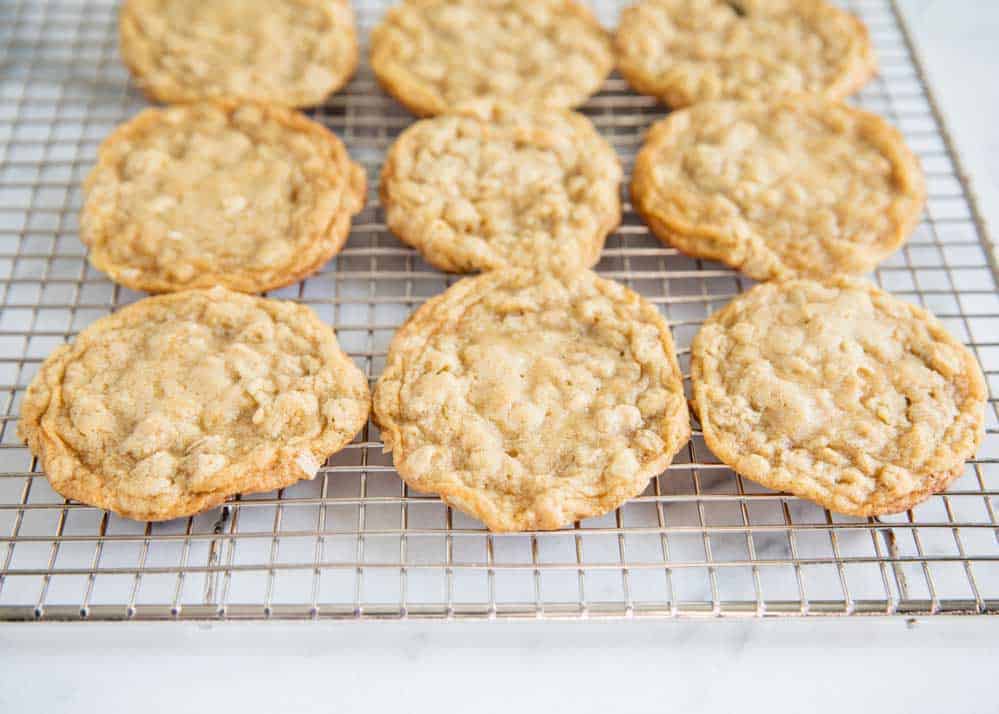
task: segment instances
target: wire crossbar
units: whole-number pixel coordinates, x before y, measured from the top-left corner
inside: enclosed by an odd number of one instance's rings
[[[239,498],[197,517],[156,524],[135,523],[58,497],[15,432],[23,393],[44,357],[92,321],[142,297],[89,268],[76,226],[83,181],[104,135],[146,106],[116,55],[116,4],[111,0],[0,0],[0,404],[0,620],[63,620],[712,617],[999,614],[999,308],[995,254],[894,0],[843,0],[868,24],[882,72],[853,101],[898,125],[924,163],[930,195],[925,215],[910,242],[871,276],[885,289],[933,311],[979,357],[990,386],[984,446],[950,490],[901,515],[868,519],[846,518],[740,478],[710,455],[697,428],[690,444],[646,491],[613,513],[554,533],[488,534],[481,524],[402,484],[371,424],[311,480],[277,492]],[[336,328],[341,344],[374,384],[393,333],[411,311],[457,279],[434,270],[387,231],[375,188],[386,147],[414,120],[379,88],[365,63],[349,87],[309,114],[335,131],[369,172],[369,204],[357,218],[345,250],[317,275],[269,295],[308,304]],[[597,272],[628,284],[658,306],[672,326],[684,373],[689,370],[689,343],[704,318],[751,284],[721,265],[686,257],[654,240],[625,200],[624,222],[608,241]],[[646,128],[666,113],[654,100],[634,94],[616,74],[582,110],[617,150],[628,174]],[[390,2],[354,2],[364,38]],[[623,2],[593,2],[610,27]]]

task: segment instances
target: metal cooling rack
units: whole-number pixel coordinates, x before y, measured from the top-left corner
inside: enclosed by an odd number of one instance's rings
[[[759,488],[716,462],[698,434],[670,468],[618,512],[554,533],[490,535],[476,522],[402,485],[372,425],[322,469],[317,479],[274,493],[242,498],[199,517],[159,524],[136,523],[57,497],[15,434],[20,401],[42,358],[93,320],[139,298],[88,267],[76,232],[81,183],[105,134],[145,105],[116,56],[116,11],[111,0],[0,0],[0,514],[0,619],[116,619],[557,617],[996,614],[999,610],[999,528],[994,500],[999,491],[999,296],[989,243],[896,7],[890,0],[853,0],[846,4],[867,22],[878,49],[882,73],[855,100],[899,125],[923,161],[931,191],[927,214],[910,242],[873,276],[882,286],[937,313],[978,354],[991,384],[985,444],[951,490],[900,516],[863,520],[835,516],[812,504]],[[342,344],[374,382],[394,330],[414,307],[452,282],[387,233],[374,189],[343,253],[312,279],[271,295],[307,302],[336,327]],[[598,271],[629,284],[662,308],[672,325],[685,369],[690,340],[704,317],[748,286],[738,274],[662,247],[629,209],[605,251]],[[348,88],[312,114],[343,137],[355,158],[366,164],[373,187],[385,148],[412,119],[379,89],[365,66]],[[665,112],[615,76],[584,109],[630,167],[644,129]],[[365,35],[388,2],[355,3]],[[608,26],[616,20],[617,2],[598,6]]]

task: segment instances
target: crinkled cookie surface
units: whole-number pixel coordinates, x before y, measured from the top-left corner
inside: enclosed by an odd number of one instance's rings
[[[40,460],[53,488],[63,496],[140,520],[163,520],[194,514],[215,506],[234,494],[277,489],[314,476],[327,457],[347,444],[365,423],[371,406],[366,377],[338,347],[333,331],[306,306],[253,297],[218,288],[207,291],[191,291],[144,299],[92,324],[71,344],[60,347],[45,361],[26,393],[18,432]]]
[[[516,267],[563,271],[589,267],[597,262],[606,236],[620,221],[619,183],[623,174],[614,151],[583,115],[561,110],[530,110],[483,100],[466,105],[452,113],[418,122],[404,132],[390,150],[381,174],[381,194],[390,230],[422,252],[429,262],[443,269],[458,272]]]
[[[623,11],[615,39],[618,68],[634,88],[677,108],[705,101],[727,99],[767,101],[804,93],[839,101],[862,87],[876,73],[876,58],[865,26],[858,18],[822,0],[642,0]]]
[[[463,280],[423,305],[398,332],[391,345],[385,370],[375,389],[375,416],[399,473],[414,489],[440,494],[446,502],[478,518],[494,531],[554,529],[576,520],[609,512],[644,490],[651,478],[663,470],[690,436],[688,412],[669,328],[657,310],[638,295],[587,270],[570,277],[503,269]]]
[[[358,64],[358,48],[353,10],[347,0],[126,0],[120,14],[120,49],[122,58],[143,90],[154,100],[166,103],[181,103],[213,98],[237,98],[287,106],[313,106],[322,103],[328,95],[349,81]]]
[[[89,257],[94,266],[130,288],[158,292],[221,286],[245,292],[259,292],[294,283],[318,269],[343,247],[349,232],[351,219],[364,205],[366,185],[364,168],[351,161],[341,141],[326,128],[293,110],[250,103],[216,101],[145,111],[117,129],[100,147],[97,164],[86,180],[80,239],[90,247]]]
[[[440,114],[467,100],[487,98],[548,107],[569,108],[581,104],[600,87],[615,64],[610,37],[585,6],[573,0],[405,0],[390,9],[371,35],[371,64],[381,85],[414,113],[425,116]]]
[[[691,255],[724,262],[759,280],[800,276],[820,279],[833,274],[860,274],[871,270],[903,244],[920,219],[926,196],[925,180],[918,161],[898,131],[874,114],[818,99],[801,98],[774,103],[734,102],[707,103],[676,112],[652,127],[636,160],[631,188],[635,207],[660,239]]]
[[[864,281],[840,278],[826,285],[802,279],[756,286],[710,317],[693,341],[691,366],[694,402],[708,447],[728,466],[765,486],[806,498],[836,512],[862,517],[905,511],[945,487],[962,473],[965,461],[973,455],[982,438],[986,392],[984,379],[975,357],[930,314],[895,298]]]

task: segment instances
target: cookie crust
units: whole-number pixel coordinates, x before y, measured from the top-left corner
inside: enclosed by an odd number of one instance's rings
[[[329,130],[292,109],[222,100],[144,111],[115,130],[100,146],[97,163],[84,183],[85,199],[80,220],[80,238],[89,248],[89,262],[117,282],[135,290],[163,292],[220,286],[244,292],[261,292],[292,284],[311,274],[341,250],[348,237],[352,216],[362,209],[366,196],[365,169],[351,160],[342,142]]]
[[[371,407],[366,377],[338,346],[333,331],[306,306],[249,296],[217,288],[205,291],[190,291],[144,299],[90,325],[70,344],[61,346],[45,361],[26,392],[17,432],[39,459],[54,490],[66,497],[138,520],[157,521],[192,515],[216,506],[232,495],[274,490],[314,476],[327,457],[347,445],[365,424]]]
[[[918,160],[897,130],[875,114],[813,98],[796,98],[772,104],[748,102],[707,103],[676,112],[652,127],[637,157],[631,187],[634,206],[657,237],[689,255],[723,262],[759,280],[866,273],[899,248],[918,224],[926,198],[925,179]]]
[[[425,117],[443,113],[468,100],[495,99],[554,108],[570,108],[580,105],[598,90],[615,65],[610,37],[587,8],[574,0],[405,0],[390,9],[371,35],[371,65],[381,86],[414,114]]]
[[[307,107],[322,104],[327,97],[348,82],[356,70],[359,56],[354,14],[349,0],[274,0],[250,5],[243,0],[125,0],[119,16],[119,42],[122,59],[145,94],[153,101],[174,104],[217,98],[236,98],[294,107]]]
[[[531,110],[485,100],[466,104],[452,113],[418,122],[406,130],[391,147],[381,173],[380,192],[389,228],[404,242],[418,249],[432,265],[454,273],[514,267],[565,271],[595,266],[607,235],[619,224],[621,215],[619,189],[622,173],[616,154],[586,118],[575,112],[559,110]]]
[[[679,108],[706,101],[723,100],[767,101],[804,93],[839,101],[859,90],[877,72],[877,60],[866,27],[860,19],[821,0],[643,0],[623,10],[614,42],[618,69],[636,91],[656,97],[670,107]]]
[[[374,415],[400,476],[416,490],[439,494],[445,502],[477,518],[493,531],[553,530],[577,520],[609,512],[640,493],[689,439],[690,427],[682,380],[668,326],[656,308],[628,289],[585,270],[570,277],[503,269],[463,280],[421,306],[400,329],[391,343],[385,369],[375,389]]]
[[[863,280],[838,278],[824,284],[802,279],[758,285],[709,318],[692,343],[693,407],[700,420],[706,444],[719,459],[739,473],[767,487],[809,499],[830,510],[853,516],[877,516],[905,511],[944,489],[962,473],[965,461],[973,456],[983,437],[986,388],[980,367],[971,352],[946,331],[934,315],[897,299]]]

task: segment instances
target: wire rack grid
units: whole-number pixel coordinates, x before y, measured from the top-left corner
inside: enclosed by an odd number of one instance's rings
[[[241,498],[196,518],[156,524],[135,523],[57,496],[15,433],[20,401],[42,358],[90,322],[143,296],[116,286],[89,267],[76,231],[81,183],[105,134],[145,105],[116,56],[116,7],[110,0],[0,0],[0,370],[0,620],[343,618],[624,617],[994,614],[999,612],[999,531],[994,500],[999,493],[999,300],[993,252],[893,0],[852,0],[842,3],[865,19],[878,50],[882,72],[854,101],[899,125],[922,160],[931,190],[926,216],[909,243],[872,276],[885,288],[933,310],[977,353],[990,382],[986,438],[978,457],[949,491],[902,515],[866,520],[847,518],[743,480],[712,458],[697,430],[691,443],[645,493],[613,513],[555,533],[490,535],[479,523],[403,486],[371,425],[314,479],[280,491]],[[373,382],[381,371],[389,339],[410,311],[455,280],[433,269],[387,232],[374,189],[342,253],[313,278],[271,295],[305,302],[336,327],[341,343]],[[747,287],[749,282],[721,266],[685,257],[655,241],[628,206],[623,223],[608,242],[598,272],[629,284],[661,308],[670,321],[685,370],[690,340],[707,314]],[[384,150],[412,118],[378,89],[367,66],[351,84],[311,114],[339,134],[375,184]],[[583,109],[616,148],[628,170],[647,126],[666,112],[651,99],[635,95],[616,74]],[[364,37],[389,3],[355,3]],[[594,3],[608,26],[615,22],[619,2]]]

